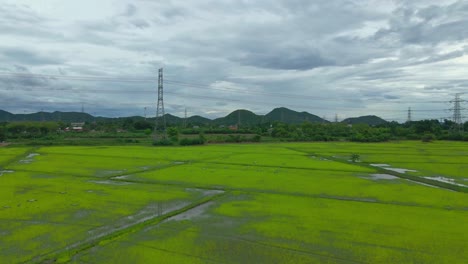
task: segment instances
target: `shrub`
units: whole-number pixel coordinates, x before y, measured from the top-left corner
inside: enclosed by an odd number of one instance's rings
[[[170,140],[166,139],[163,139],[159,140],[153,141],[153,145],[156,146],[168,146],[173,145],[173,142]]]
[[[421,138],[422,142],[430,142],[434,140],[435,140],[435,136],[433,134],[427,133],[428,134],[424,134]]]
[[[184,138],[180,140],[179,143],[181,146],[196,145],[200,145],[204,144],[204,141],[199,138],[194,138],[192,139],[188,138]]]
[[[355,153],[351,154],[350,160],[355,163],[356,162],[360,160],[360,155]]]

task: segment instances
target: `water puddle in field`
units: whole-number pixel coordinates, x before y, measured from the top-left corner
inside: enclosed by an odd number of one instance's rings
[[[87,193],[90,193],[98,195],[103,196],[107,195],[107,193],[101,190],[95,190],[89,189],[84,191]]]
[[[122,180],[127,179],[131,177],[131,175],[121,175],[123,176],[118,176],[110,178],[113,179]]]
[[[177,165],[187,164],[185,163],[187,162],[181,161],[176,161],[172,162],[172,164]]]
[[[164,215],[168,213],[173,211],[178,210],[190,204],[190,202],[186,201],[184,202],[171,202],[153,203],[147,206],[135,214],[125,217],[113,223],[112,225],[99,227],[88,231],[89,236],[89,240],[99,239],[100,238],[110,234],[139,224],[156,218]]]
[[[78,210],[73,214],[73,218],[76,219],[82,219],[87,217],[91,215],[93,215],[91,214],[95,212],[93,210],[81,209],[82,210]]]
[[[388,164],[370,164],[371,166],[378,167],[390,167],[390,165]]]
[[[393,171],[399,173],[403,173],[403,174],[407,172],[417,172],[416,170],[400,168],[394,168],[389,166],[391,165],[385,164],[370,164],[371,166],[376,167],[382,168],[386,170]]]
[[[14,171],[10,170],[0,170],[0,176],[4,175],[2,174],[10,173],[14,173]]]
[[[468,185],[467,185],[456,183],[454,179],[448,178],[442,176],[439,176],[435,177],[424,177],[424,178],[437,181],[446,183],[458,186],[467,187],[468,187]]]
[[[163,221],[163,222],[172,221],[177,221],[190,220],[199,216],[203,215],[208,208],[209,207],[215,203],[211,201],[204,204],[195,207],[180,214],[170,217]]]
[[[222,190],[207,190],[192,188],[187,188],[184,190],[191,192],[196,192],[200,193],[200,191],[203,196],[211,196],[219,194],[226,192]]]
[[[393,180],[398,179],[398,177],[388,174],[370,174],[370,179],[373,180]]]
[[[171,201],[163,201],[146,205],[142,209],[131,215],[126,216],[105,225],[87,230],[87,238],[81,241],[68,245],[59,251],[66,251],[78,248],[84,245],[96,242],[104,238],[117,232],[125,232],[125,230],[133,227],[155,219],[186,207],[193,202],[189,200],[175,200]],[[188,219],[203,214],[203,211],[213,202],[206,202],[205,204],[199,205],[185,212],[181,213],[182,216],[177,217],[177,215],[171,217],[171,219]],[[208,197],[213,194],[217,194],[224,191],[190,188],[189,191],[197,191],[205,197]],[[86,218],[93,217],[93,211],[79,210],[74,215],[75,219]],[[155,225],[148,224],[144,230],[157,227],[159,223]],[[80,204],[72,204],[72,206],[77,206]],[[94,192],[93,190],[89,190],[87,191]]]
[[[311,158],[316,160],[325,161],[331,161],[329,159],[321,157],[313,156],[308,156]]]
[[[41,155],[38,153],[32,153],[28,154],[24,159],[19,160],[19,163],[26,164],[32,163],[34,161],[34,157]]]
[[[133,183],[118,181],[106,180],[102,180],[104,181],[88,181],[90,182],[98,184],[113,185],[126,185],[133,184]]]
[[[418,172],[415,170],[410,169],[398,168],[384,168],[387,170],[394,171],[399,173],[414,172]]]

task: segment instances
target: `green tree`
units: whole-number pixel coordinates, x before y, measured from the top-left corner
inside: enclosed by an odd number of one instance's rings
[[[360,160],[360,155],[355,153],[352,153],[350,158],[353,163],[354,163]]]
[[[3,127],[0,127],[0,142],[5,141],[6,139],[6,131],[5,127],[1,126]]]
[[[175,127],[169,127],[167,130],[167,134],[171,141],[176,142],[178,141],[178,137],[179,133],[178,129]]]

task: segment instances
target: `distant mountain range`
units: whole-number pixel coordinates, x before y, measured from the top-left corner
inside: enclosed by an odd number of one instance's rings
[[[329,121],[307,112],[299,112],[283,107],[274,109],[266,115],[258,115],[248,110],[240,109],[232,112],[226,116],[214,119],[213,120],[197,115],[187,118],[186,123],[194,125],[233,125],[237,124],[244,125],[253,125],[278,121],[291,124],[297,124],[305,122],[320,123],[329,123]],[[61,121],[66,123],[73,122],[113,121],[117,121],[127,118],[132,118],[138,120],[143,120],[144,118],[139,116],[111,118],[105,117],[96,117],[86,113],[78,112],[40,112],[28,114],[13,114],[6,111],[0,110],[0,122],[25,121]],[[342,123],[351,124],[361,124],[378,125],[388,122],[381,118],[373,115],[365,116],[352,118],[348,118],[342,121]],[[167,124],[182,124],[185,119],[166,113],[165,117]],[[155,117],[147,119],[154,122]]]

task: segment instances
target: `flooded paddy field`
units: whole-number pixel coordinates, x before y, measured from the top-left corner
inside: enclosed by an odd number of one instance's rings
[[[0,148],[0,263],[312,263],[463,263],[468,257],[466,246],[468,242],[468,191],[464,186],[468,177],[468,143],[438,142],[427,144],[416,142],[369,144],[343,143],[297,143],[230,145],[214,145],[194,147],[82,147]],[[351,154],[359,154],[360,162],[349,161]],[[437,185],[439,178],[456,187]],[[397,172],[388,168],[404,169]]]

